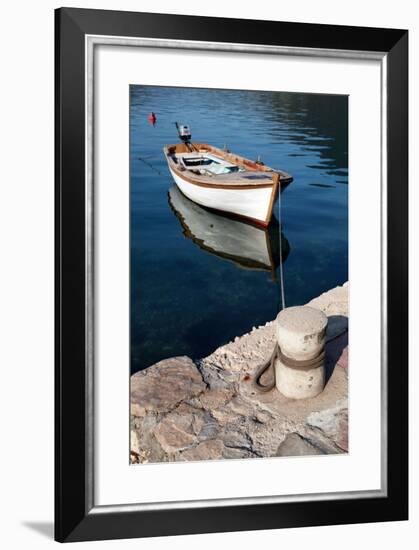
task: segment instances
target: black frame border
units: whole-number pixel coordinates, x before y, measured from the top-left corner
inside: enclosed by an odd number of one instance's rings
[[[61,8],[55,11],[55,289],[55,411],[55,539],[61,542],[111,539],[356,523],[408,520],[408,37],[407,30],[371,28],[250,20],[68,8]],[[97,511],[88,508],[88,473],[86,469],[86,342],[85,173],[85,35],[99,35],[173,39],[376,52],[384,52],[387,58],[387,320],[388,400],[387,497],[363,498],[138,511]]]

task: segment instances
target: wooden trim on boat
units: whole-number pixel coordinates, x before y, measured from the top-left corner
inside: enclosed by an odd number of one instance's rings
[[[186,175],[184,171],[179,170],[173,162],[168,158],[170,168],[181,178],[190,183],[202,187],[213,189],[238,190],[260,189],[264,188],[268,188],[272,187],[273,183],[253,184],[245,184],[231,185],[219,183],[209,183],[198,181]]]
[[[280,175],[276,172],[275,172],[272,177],[273,185],[271,196],[266,219],[265,219],[267,224],[269,224],[270,220],[271,220],[273,208],[275,201],[276,195],[280,186]]]
[[[191,143],[192,148],[198,153],[201,152],[213,153],[218,156],[233,164],[240,164],[244,168],[248,170],[267,172],[276,172],[272,168],[261,163],[253,161],[241,156],[205,143]],[[178,143],[176,144],[171,144],[164,147],[165,153],[170,154],[193,152],[183,143]],[[283,173],[283,180],[292,179],[292,176],[284,172]]]

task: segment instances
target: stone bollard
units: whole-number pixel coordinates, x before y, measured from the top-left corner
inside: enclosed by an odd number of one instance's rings
[[[275,362],[275,369],[276,387],[284,396],[295,399],[301,399],[315,397],[323,391],[325,384],[325,376],[324,353],[326,328],[328,320],[326,315],[321,311],[308,306],[298,306],[284,309],[279,314],[277,318],[277,336],[280,352]]]

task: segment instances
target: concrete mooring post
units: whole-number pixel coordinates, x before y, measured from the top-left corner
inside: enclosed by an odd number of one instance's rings
[[[276,387],[284,396],[295,399],[301,399],[315,397],[323,391],[325,384],[325,371],[324,358],[325,338],[327,323],[327,316],[321,311],[308,306],[299,306],[283,309],[277,317],[277,336],[279,348],[278,356],[275,362],[275,369]]]

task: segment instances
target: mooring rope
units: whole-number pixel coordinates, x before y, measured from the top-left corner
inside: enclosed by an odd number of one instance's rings
[[[323,363],[326,354],[324,349],[313,359],[300,361],[291,359],[283,354],[279,346],[278,342],[276,342],[272,353],[269,359],[261,365],[258,368],[252,378],[252,387],[260,393],[265,393],[270,391],[276,386],[275,375],[275,362],[278,357],[282,363],[292,368],[306,369],[319,367]],[[265,385],[261,383],[260,379],[268,370],[272,372],[271,381]],[[335,335],[326,339],[325,345],[326,344],[336,339],[344,334],[349,330],[346,326],[344,329]]]
[[[283,266],[282,243],[282,218],[281,211],[282,207],[281,194],[281,179],[279,176],[278,185],[278,191],[279,195],[278,202],[279,211],[278,215],[279,229],[279,256],[280,264],[279,262],[280,278],[280,289],[281,293],[282,309],[285,309],[286,305],[285,304],[284,279],[283,270]]]
[[[156,168],[149,162],[144,159],[146,158],[138,157],[138,161],[139,160],[148,166],[157,173],[161,176],[163,176],[165,175]]]

